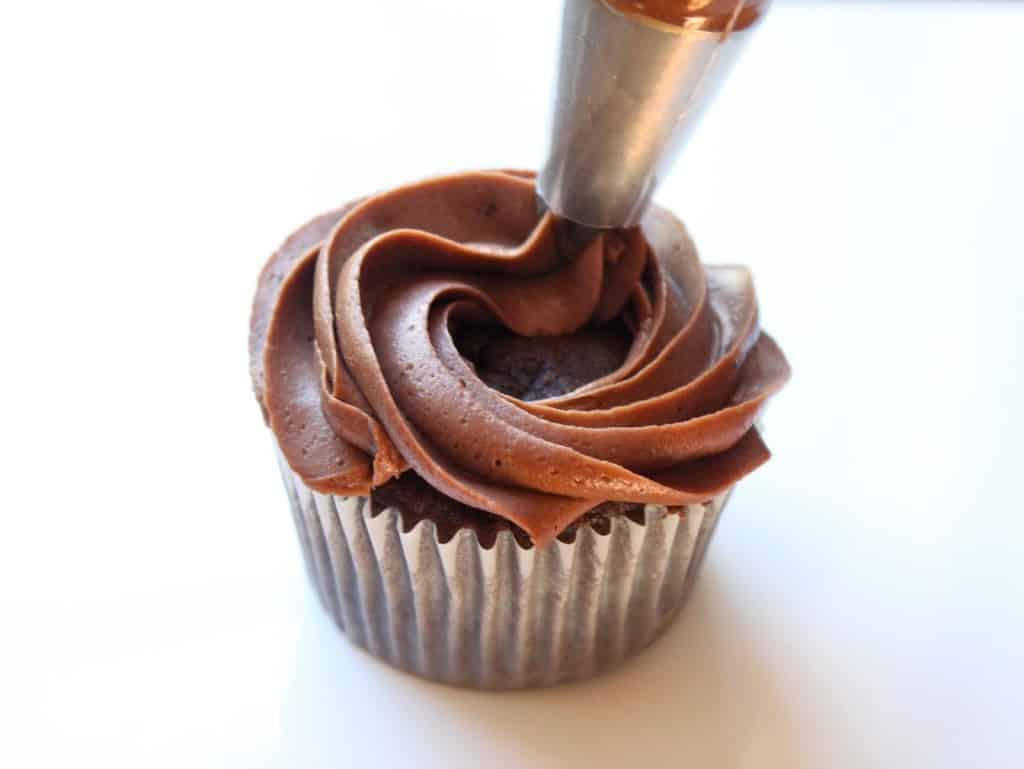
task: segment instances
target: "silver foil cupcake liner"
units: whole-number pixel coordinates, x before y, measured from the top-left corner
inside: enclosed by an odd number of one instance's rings
[[[691,589],[728,493],[676,515],[657,505],[647,505],[643,526],[624,517],[612,519],[609,533],[601,534],[588,525],[579,527],[574,543],[555,542],[543,548],[522,548],[508,531],[501,532],[492,548],[482,548],[474,532],[462,529],[449,542],[439,543],[435,524],[425,520],[403,533],[400,511],[390,507],[373,515],[368,498],[325,495],[309,490],[278,455],[307,569],[322,605],[351,642],[392,665],[422,677],[454,685],[488,689],[508,689],[554,685],[588,677],[612,667],[651,643],[672,620]]]

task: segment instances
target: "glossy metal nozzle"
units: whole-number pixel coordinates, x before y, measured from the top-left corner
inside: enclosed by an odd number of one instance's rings
[[[722,32],[671,24],[615,10],[603,0],[565,0],[557,89],[548,159],[538,178],[538,193],[548,208],[561,217],[594,228],[634,226],[638,222],[660,180],[664,177],[707,103],[726,76],[751,31],[750,25],[743,29],[731,22]],[[737,1],[740,10],[755,3]]]

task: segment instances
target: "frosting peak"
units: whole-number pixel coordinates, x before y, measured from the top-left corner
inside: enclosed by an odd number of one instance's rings
[[[769,456],[753,424],[764,403],[788,379],[788,365],[774,341],[759,329],[753,284],[746,268],[701,266],[683,225],[663,209],[652,209],[639,228],[600,234],[582,253],[567,262],[558,251],[551,215],[537,217],[532,175],[508,172],[475,172],[429,180],[376,195],[309,223],[277,252],[264,272],[254,309],[250,347],[256,390],[286,460],[310,487],[325,493],[363,494],[411,468],[446,496],[513,521],[541,545],[602,501],[680,504],[706,501],[764,462]],[[460,327],[495,323],[520,336],[563,335],[620,318],[633,335],[626,358],[615,371],[561,396],[528,402],[488,387],[455,345]]]

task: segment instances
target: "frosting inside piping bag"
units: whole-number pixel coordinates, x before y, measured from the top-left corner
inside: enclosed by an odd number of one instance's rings
[[[711,32],[740,31],[755,24],[764,15],[770,0],[605,0],[608,6],[626,15],[649,18],[670,25]]]
[[[766,401],[785,384],[790,370],[776,343],[759,329],[753,283],[744,267],[702,265],[683,225],[665,210],[652,207],[639,228],[603,233],[571,261],[558,252],[552,216],[537,214],[532,174],[505,172],[472,172],[428,180],[373,196],[313,220],[285,243],[266,266],[256,295],[250,335],[251,366],[256,393],[288,464],[311,488],[326,493],[364,495],[410,468],[442,494],[515,523],[541,546],[587,512],[605,501],[678,505],[707,501],[770,457],[753,424]],[[611,321],[624,323],[633,336],[624,360],[614,371],[558,397],[526,402],[487,386],[455,343],[461,328],[494,323],[522,337],[565,335]]]

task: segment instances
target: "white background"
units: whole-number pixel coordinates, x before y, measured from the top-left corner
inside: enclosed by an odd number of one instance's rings
[[[757,276],[765,323],[790,355],[796,377],[770,410],[767,437],[776,458],[741,487],[723,521],[694,601],[666,637],[622,671],[590,683],[537,693],[495,695],[447,690],[394,672],[347,646],[322,615],[307,586],[267,435],[250,394],[245,351],[249,300],[262,259],[303,219],[355,195],[432,173],[464,168],[539,164],[560,5],[552,1],[333,2],[34,2],[0,10],[0,313],[3,479],[0,501],[0,765],[8,767],[672,767],[729,768],[1020,767],[1022,759],[1022,474],[1024,287],[1024,11],[1013,4],[778,4],[659,196],[689,222],[706,261],[749,263]]]

